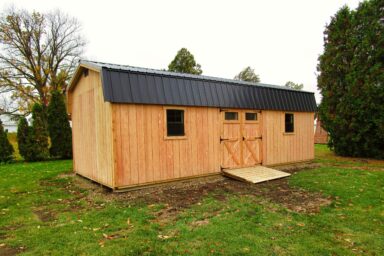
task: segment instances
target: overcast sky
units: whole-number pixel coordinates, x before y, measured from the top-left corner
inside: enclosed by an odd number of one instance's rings
[[[197,62],[201,64],[204,75],[232,78],[246,66],[253,67],[263,83],[282,85],[288,80],[304,84],[304,90],[316,92],[316,71],[317,59],[323,48],[323,32],[326,24],[339,8],[346,4],[352,8],[357,8],[358,0],[285,0],[222,1],[183,1],[179,0],[169,1],[124,1],[110,0],[106,1],[56,0],[36,0],[32,1],[20,0],[1,0],[0,8],[12,5],[42,12],[57,8],[79,19],[83,27],[83,33],[88,42],[85,57],[92,60],[159,69],[166,68],[180,48],[185,47],[193,53]],[[321,100],[316,93],[317,101]]]

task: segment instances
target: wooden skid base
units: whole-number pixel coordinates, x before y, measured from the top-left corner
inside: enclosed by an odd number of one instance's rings
[[[220,172],[214,172],[216,173],[211,173],[199,175],[185,177],[172,179],[147,183],[138,184],[136,185],[132,185],[117,187],[113,189],[113,192],[125,192],[137,190],[146,188],[162,186],[163,185],[175,183],[176,184],[179,182],[202,179],[210,177],[219,176],[220,176]]]
[[[269,168],[262,166],[256,166],[252,167],[236,169],[226,169],[222,171],[224,175],[235,179],[252,183],[258,183],[266,181],[285,177],[290,176],[290,174],[288,173]]]

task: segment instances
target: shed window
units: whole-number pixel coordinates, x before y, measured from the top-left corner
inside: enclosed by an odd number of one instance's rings
[[[236,112],[225,112],[225,120],[238,120],[238,113]]]
[[[249,112],[247,113],[245,113],[245,117],[246,121],[257,121],[257,113],[253,113]]]
[[[167,109],[166,111],[167,125],[167,136],[183,136],[185,135],[184,126],[184,110],[171,109]]]
[[[285,132],[288,133],[293,133],[294,131],[294,114],[290,113],[285,113]]]

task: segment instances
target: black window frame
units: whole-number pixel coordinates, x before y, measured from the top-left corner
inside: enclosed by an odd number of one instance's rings
[[[294,133],[295,129],[294,120],[295,118],[293,113],[285,113],[285,130],[284,128],[285,133]]]
[[[167,132],[166,130],[167,137],[182,137],[186,136],[185,131],[185,110],[183,109],[176,109],[168,108],[170,109],[166,109],[166,124]]]
[[[245,112],[245,121],[252,122],[257,122],[258,120],[258,113],[256,112]],[[257,118],[253,119],[248,119],[247,116],[249,115],[253,115]]]
[[[238,121],[239,119],[239,112],[233,111],[225,111],[224,116],[224,120],[227,121]],[[229,114],[235,114],[234,117],[236,118],[227,118],[230,117],[226,115]]]

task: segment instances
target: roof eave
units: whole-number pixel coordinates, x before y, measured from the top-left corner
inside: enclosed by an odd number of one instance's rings
[[[73,91],[78,81],[81,76],[83,69],[87,69],[95,71],[100,73],[102,68],[101,66],[93,65],[89,64],[91,63],[86,63],[80,62],[75,71],[69,83],[68,89],[67,92]]]

